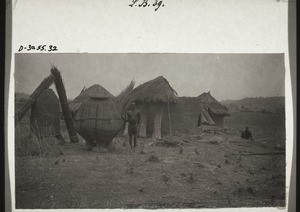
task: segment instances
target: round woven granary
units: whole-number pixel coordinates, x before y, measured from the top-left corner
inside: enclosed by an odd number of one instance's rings
[[[60,127],[60,108],[59,101],[52,89],[47,89],[42,92],[37,100],[34,104],[31,109],[30,123],[31,127],[31,131],[39,136],[56,136],[61,134]]]
[[[111,98],[102,99],[96,98],[91,98],[87,101],[82,103],[77,112],[74,118],[74,126],[79,135],[80,135],[85,139],[94,140],[101,143],[104,142],[106,143],[111,141],[119,132],[123,128],[124,122],[121,117],[117,109],[116,104]]]

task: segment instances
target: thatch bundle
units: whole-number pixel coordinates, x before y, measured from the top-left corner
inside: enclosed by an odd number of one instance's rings
[[[73,124],[71,116],[71,112],[68,105],[67,97],[66,92],[62,79],[61,75],[58,69],[54,66],[52,66],[51,71],[51,72],[54,77],[55,86],[58,93],[59,98],[66,125],[70,139],[71,143],[75,143],[79,141],[75,130]]]
[[[32,106],[35,102],[41,93],[46,89],[50,87],[50,86],[54,81],[54,77],[51,73],[49,76],[44,79],[36,89],[30,96],[26,101],[22,108],[18,111],[18,113],[16,117],[16,123],[18,123],[24,116]]]
[[[143,84],[138,86],[138,87],[133,90],[131,97],[132,100],[138,103],[176,103],[177,101],[177,92],[171,87],[169,83],[164,77],[160,76]]]
[[[120,112],[121,116],[124,116],[128,108],[131,101],[130,96],[134,87],[135,83],[134,81],[130,81],[132,82],[114,99],[117,105],[118,111]]]
[[[39,97],[34,104],[31,109],[31,114],[30,119],[31,129],[33,133],[39,136],[57,136],[61,134],[60,129],[60,110],[59,101],[52,89],[45,89],[39,96]]]
[[[74,101],[80,105],[74,117],[74,125],[76,130],[85,140],[89,142],[96,141],[97,144],[104,144],[107,146],[111,145],[112,140],[120,131],[124,127],[124,122],[121,116],[129,101],[129,96],[132,89],[134,85],[133,81],[117,98],[113,97],[106,89],[99,85],[94,85],[87,89],[82,92]]]

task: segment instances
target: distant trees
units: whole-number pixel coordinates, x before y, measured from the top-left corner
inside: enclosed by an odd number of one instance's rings
[[[256,107],[254,108],[243,106],[242,107],[237,110],[237,111],[242,112],[246,112],[250,113],[249,112],[253,113],[255,112],[267,114],[276,113],[281,113],[284,112],[284,109],[280,108],[282,109],[277,108],[279,109],[276,109],[276,112],[275,111],[273,112],[269,109],[271,108],[260,108]]]
[[[235,100],[224,102],[230,112],[249,112],[269,114],[274,113],[279,114],[284,114],[285,112],[285,101],[284,97],[267,97],[265,98],[259,97],[255,98],[246,98],[239,100]]]

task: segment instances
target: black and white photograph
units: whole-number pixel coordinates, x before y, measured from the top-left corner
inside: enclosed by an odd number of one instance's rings
[[[142,208],[147,209],[180,208],[278,207],[285,207],[285,88],[284,54],[16,54],[15,73],[15,188],[17,209],[120,208]]]
[[[293,61],[295,49],[291,40],[289,6],[296,3],[291,0],[220,0],[216,1],[198,0],[119,0],[107,1],[103,0],[21,1],[7,1],[7,14],[11,13],[11,28],[7,35],[7,42],[11,47],[6,59],[10,64],[6,66],[5,137],[6,170],[5,193],[7,211],[69,211],[128,210],[227,211],[292,211],[295,188],[295,83],[295,65]]]

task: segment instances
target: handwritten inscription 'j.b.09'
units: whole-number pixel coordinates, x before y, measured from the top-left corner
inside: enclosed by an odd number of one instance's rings
[[[132,3],[128,5],[131,7],[137,6],[138,7],[152,7],[156,8],[153,10],[157,11],[160,7],[164,7],[163,1],[162,0],[158,1],[160,0],[152,0],[154,1],[150,3],[150,1],[146,0],[132,0]]]

